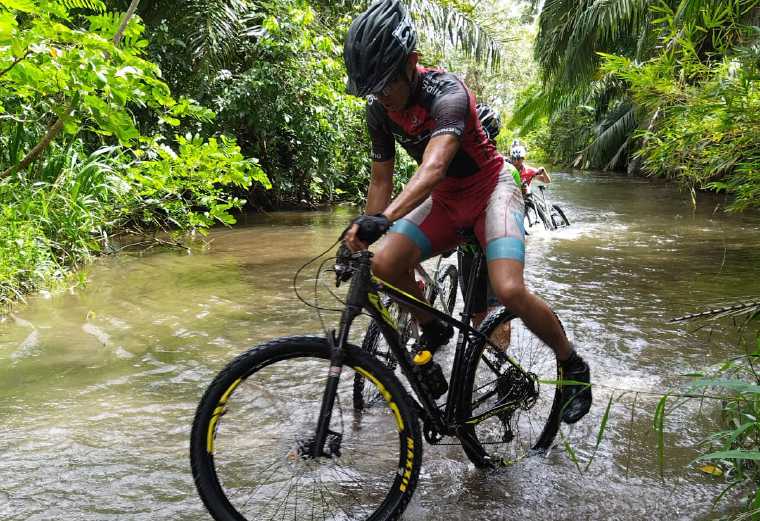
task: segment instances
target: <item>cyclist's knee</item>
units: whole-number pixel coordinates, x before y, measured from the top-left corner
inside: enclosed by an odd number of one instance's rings
[[[501,281],[503,282],[494,287],[495,294],[500,303],[512,311],[518,313],[526,299],[527,291],[526,287],[521,281],[513,280]]]
[[[373,257],[372,266],[372,270],[375,275],[381,279],[391,283],[395,282],[410,271],[412,267],[405,258],[389,253],[386,249],[382,249]]]

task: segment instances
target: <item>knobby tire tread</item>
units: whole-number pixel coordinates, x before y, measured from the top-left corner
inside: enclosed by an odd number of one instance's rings
[[[223,394],[236,379],[248,377],[261,368],[268,366],[267,362],[276,363],[303,355],[325,358],[325,371],[329,365],[330,347],[325,337],[305,336],[295,336],[275,339],[252,348],[236,357],[221,370],[206,390],[198,406],[192,427],[190,450],[191,468],[198,492],[208,510],[217,521],[258,521],[245,518],[236,511],[225,495],[219,483],[214,469],[213,455],[207,455],[206,444],[210,420]],[[415,448],[412,471],[404,492],[399,489],[399,477],[394,481],[385,500],[368,519],[368,521],[395,521],[401,517],[416,488],[421,465],[422,441],[417,414],[411,404],[411,399],[395,375],[376,359],[355,346],[347,345],[344,366],[358,366],[370,373],[381,383],[390,394],[403,420],[405,437],[411,437]]]

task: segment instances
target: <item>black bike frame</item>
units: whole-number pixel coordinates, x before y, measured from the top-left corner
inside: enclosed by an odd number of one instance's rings
[[[456,319],[408,293],[385,282],[370,273],[372,253],[363,251],[353,255],[353,259],[358,258],[358,268],[354,271],[344,310],[341,316],[337,339],[331,330],[328,337],[332,350],[331,364],[322,403],[314,447],[314,457],[321,455],[324,447],[343,363],[343,351],[348,341],[350,328],[355,318],[365,310],[375,319],[402,371],[417,397],[419,408],[438,433],[459,437],[462,444],[473,450],[478,446],[476,442],[471,442],[461,426],[476,424],[509,408],[513,403],[504,403],[473,418],[457,419],[457,411],[462,399],[468,399],[457,391],[462,388],[466,367],[466,350],[470,335],[498,349],[484,334],[469,325],[471,317],[471,299],[476,277],[484,260],[483,251],[477,251],[474,256],[468,281],[461,321]],[[459,330],[445,410],[441,412],[432,396],[424,389],[415,371],[411,355],[401,343],[396,323],[379,295],[387,295],[396,302],[413,310],[427,313],[455,327]],[[507,355],[507,361],[522,372],[526,373],[517,362]]]

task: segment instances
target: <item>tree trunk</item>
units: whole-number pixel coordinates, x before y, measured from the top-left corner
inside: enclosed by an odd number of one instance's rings
[[[26,168],[43,152],[62,129],[64,124],[64,118],[71,114],[73,109],[72,105],[68,106],[63,117],[59,117],[48,129],[45,135],[39,143],[23,158],[21,162],[7,169],[0,174],[0,178],[6,177],[18,171]]]
[[[139,4],[140,0],[132,0],[126,12],[116,33],[113,38],[114,45],[118,46],[123,37],[124,33],[129,21],[134,14]]]

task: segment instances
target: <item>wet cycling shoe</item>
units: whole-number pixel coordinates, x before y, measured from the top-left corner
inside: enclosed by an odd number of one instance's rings
[[[430,351],[432,355],[441,347],[448,343],[454,333],[454,328],[449,324],[434,319],[431,323],[421,325],[422,331],[416,351]]]
[[[592,393],[590,385],[583,384],[590,384],[590,369],[587,363],[574,351],[568,361],[560,362],[560,367],[559,374],[560,380],[568,380],[582,383],[562,385],[561,396],[563,407],[562,419],[565,423],[572,424],[578,421],[589,412],[592,402]]]

